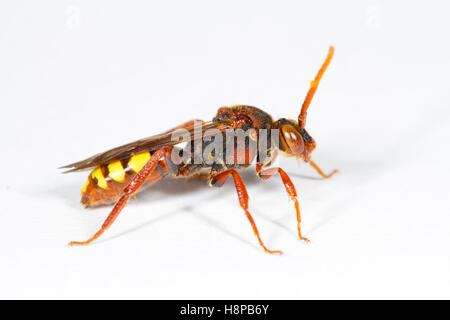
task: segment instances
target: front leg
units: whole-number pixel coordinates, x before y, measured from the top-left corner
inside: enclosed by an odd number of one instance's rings
[[[325,174],[316,163],[311,160],[310,159],[309,163],[316,171],[316,172],[320,175],[325,179],[331,178],[335,173],[340,172],[336,169],[334,170],[329,174]]]
[[[279,173],[285,188],[287,192],[290,197],[294,202],[295,206],[297,221],[298,235],[300,239],[309,242],[309,240],[302,236],[301,227],[301,217],[299,203],[297,197],[297,193],[294,185],[289,177],[285,171],[278,167],[263,169],[263,164],[257,164],[256,168],[256,172],[259,177],[265,180],[267,180],[273,176],[274,174]]]

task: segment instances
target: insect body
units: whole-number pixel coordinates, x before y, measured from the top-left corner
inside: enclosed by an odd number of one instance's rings
[[[313,81],[303,104],[297,121],[284,118],[274,121],[269,114],[255,107],[242,105],[220,108],[212,121],[206,122],[192,120],[162,134],[133,142],[63,167],[70,172],[93,168],[82,191],[81,201],[86,207],[114,203],[114,207],[102,226],[96,234],[86,241],[73,241],[70,245],[86,245],[98,238],[114,221],[131,197],[141,190],[144,185],[153,185],[165,177],[190,177],[204,173],[208,176],[208,185],[220,188],[231,177],[234,181],[240,205],[244,211],[260,244],[267,253],[278,253],[282,252],[269,250],[264,244],[254,221],[249,211],[249,199],[245,185],[238,172],[256,162],[256,174],[265,181],[278,172],[290,198],[294,201],[297,218],[298,238],[308,241],[302,234],[299,204],[295,187],[285,171],[277,167],[269,167],[278,153],[285,156],[297,158],[309,163],[324,178],[330,178],[337,170],[327,176],[310,158],[311,152],[315,149],[316,143],[305,129],[306,113],[322,76],[331,60],[335,49],[331,46],[327,58]],[[235,135],[228,139],[229,133],[240,130],[247,132],[244,136]],[[188,142],[184,148],[178,147],[182,142]]]

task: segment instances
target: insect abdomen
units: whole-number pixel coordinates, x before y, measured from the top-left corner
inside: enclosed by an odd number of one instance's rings
[[[82,196],[81,201],[86,207],[107,204],[114,202],[121,196],[123,190],[131,181],[134,177],[143,167],[151,157],[151,152],[144,152],[132,156],[125,160],[117,160],[112,162],[107,165],[95,168],[90,174],[86,183],[81,191]],[[167,174],[167,170],[166,166],[159,163],[153,174],[146,179],[146,184],[157,182]]]

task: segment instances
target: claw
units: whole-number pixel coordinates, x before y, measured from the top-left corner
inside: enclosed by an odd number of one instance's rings
[[[70,246],[80,246],[89,244],[91,242],[85,241],[80,241],[82,242],[76,241],[72,241],[67,244]]]
[[[272,254],[277,254],[282,255],[283,253],[282,251],[278,250],[270,250],[266,249],[265,252]]]
[[[310,243],[311,241],[307,238],[300,236],[299,239],[305,241],[306,243]]]

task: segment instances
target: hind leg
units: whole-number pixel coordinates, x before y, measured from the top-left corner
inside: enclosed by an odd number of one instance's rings
[[[114,207],[106,219],[101,227],[92,237],[85,241],[73,241],[68,244],[71,245],[86,245],[90,243],[101,236],[107,228],[108,228],[112,225],[122,210],[128,202],[131,196],[133,196],[145,182],[148,176],[150,176],[157,166],[158,162],[163,158],[170,149],[166,148],[157,150],[150,159],[144,166],[136,175],[128,185],[123,191],[122,195],[116,203]]]

